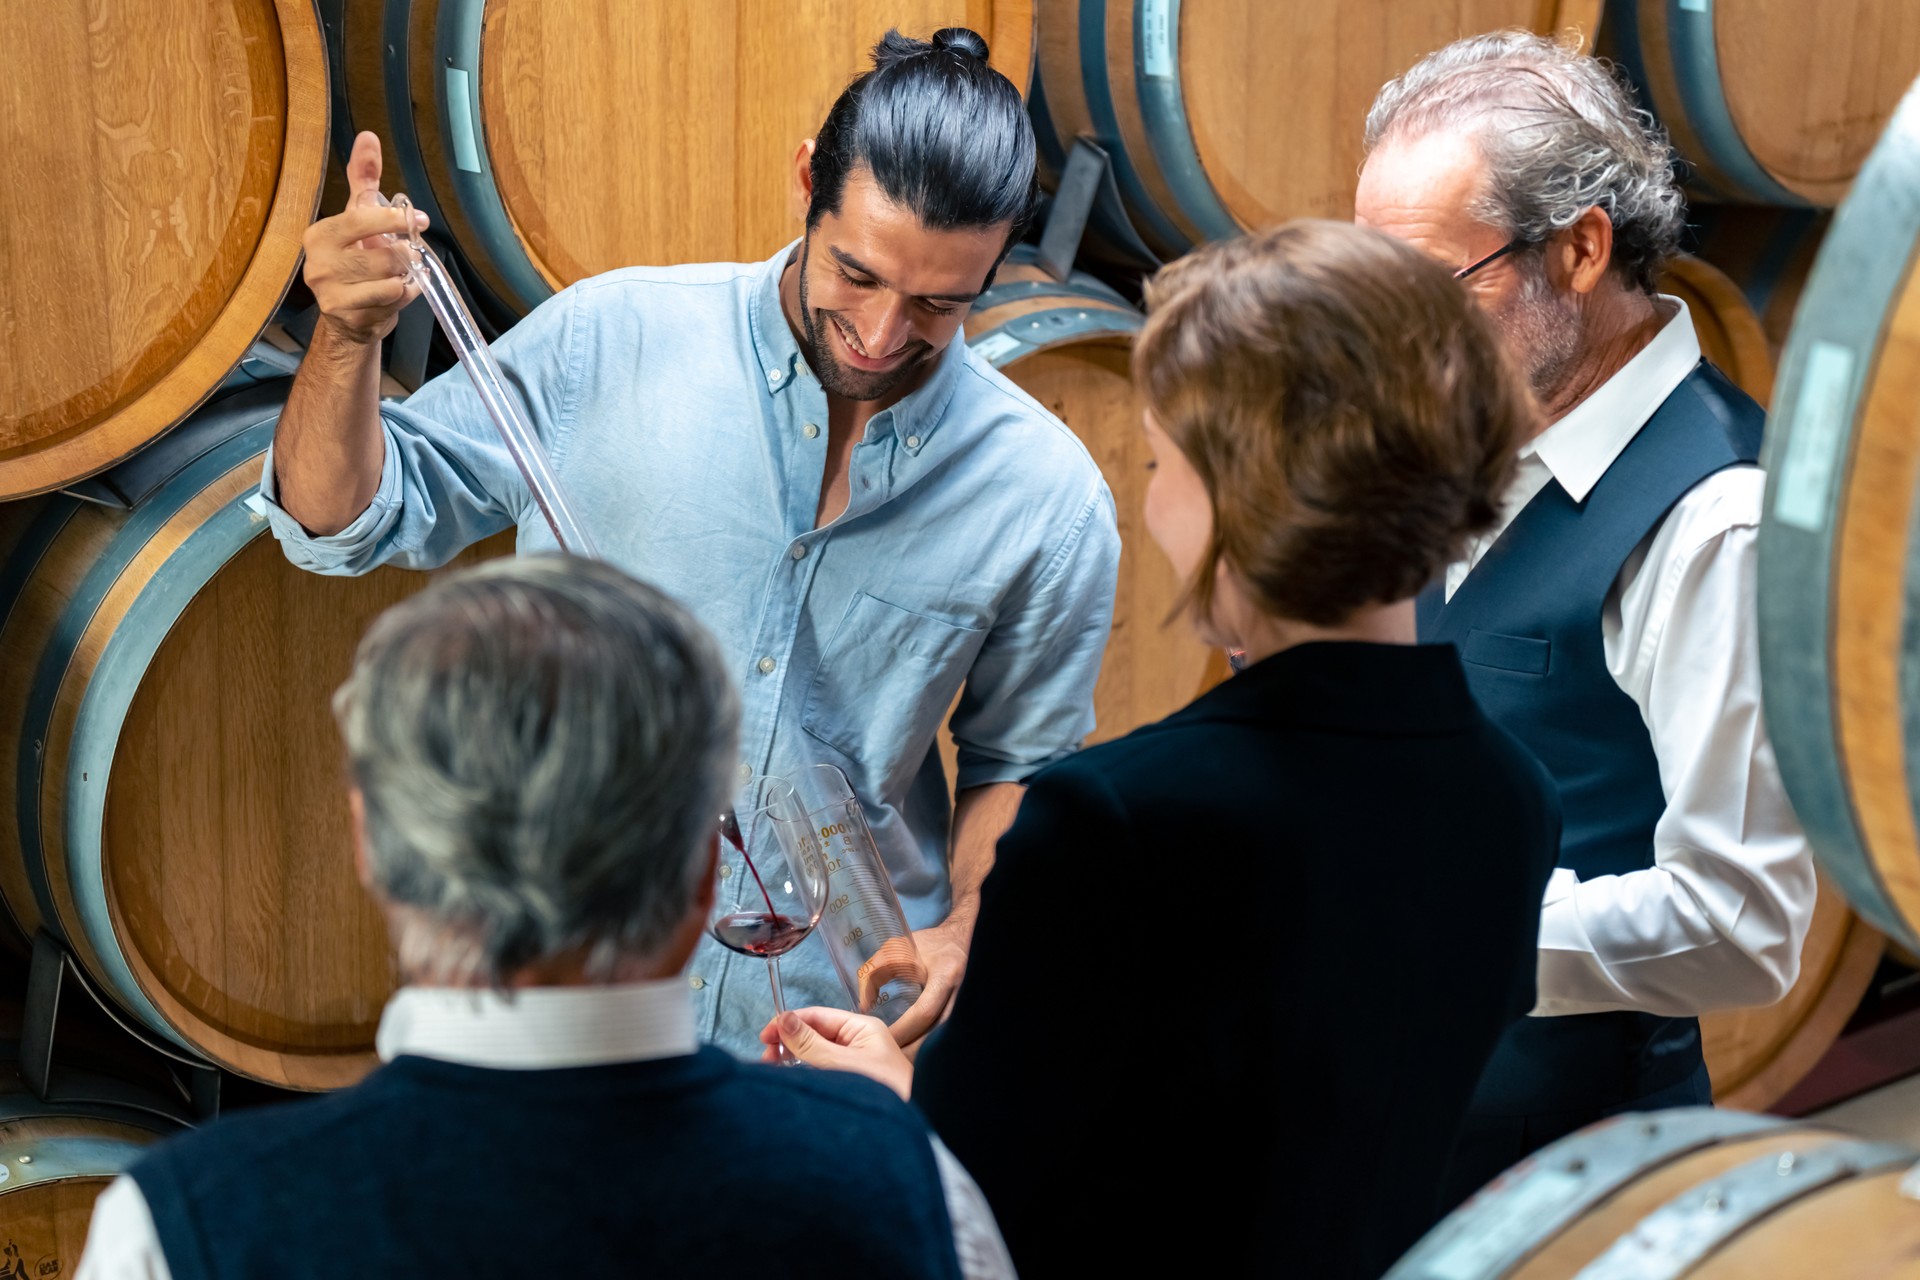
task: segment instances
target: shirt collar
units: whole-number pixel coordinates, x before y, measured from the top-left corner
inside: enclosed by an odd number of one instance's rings
[[[381,1060],[411,1055],[481,1067],[513,1069],[567,1068],[649,1060],[695,1053],[697,1045],[692,1007],[683,981],[676,979],[625,984],[520,988],[508,994],[486,989],[404,986],[385,1005],[375,1044]]]
[[[762,388],[771,396],[782,394],[794,383],[799,370],[807,368],[781,306],[780,281],[786,263],[799,244],[797,240],[790,243],[761,265],[754,289],[751,332],[762,375]]]
[[[1699,343],[1685,302],[1662,294],[1661,300],[1677,308],[1648,345],[1585,400],[1521,449],[1521,457],[1536,456],[1574,501],[1582,502],[1642,427],[1694,369],[1701,359]]]
[[[793,335],[780,302],[780,280],[789,259],[801,243],[796,238],[763,264],[755,284],[750,328],[760,368],[762,389],[770,397],[780,397],[799,380],[814,382],[814,376]],[[932,437],[952,399],[961,368],[968,360],[964,331],[960,331],[935,360],[934,366],[918,388],[873,419],[868,435],[889,426],[910,454],[918,455]]]

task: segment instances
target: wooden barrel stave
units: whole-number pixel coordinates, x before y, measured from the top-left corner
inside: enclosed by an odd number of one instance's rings
[[[1816,254],[1831,215],[1811,209],[1727,205],[1701,205],[1690,211],[1696,255],[1720,269],[1739,286],[1760,321],[1777,368]]]
[[[0,1239],[17,1254],[20,1276],[65,1276],[76,1270],[87,1239],[94,1201],[107,1185],[172,1128],[141,1113],[101,1104],[44,1103],[25,1093],[0,1094]]]
[[[1168,0],[1039,0],[1036,131],[1056,167],[1074,138],[1090,134],[1110,153],[1115,181],[1139,237],[1156,258],[1173,259],[1198,243],[1302,216],[1350,218],[1366,111],[1379,87],[1420,57],[1463,34],[1514,26],[1592,32],[1598,23],[1602,0],[1470,0],[1468,4],[1421,7],[1381,0],[1324,0],[1275,6],[1254,0],[1204,5]]]
[[[1799,980],[1785,998],[1769,1006],[1712,1012],[1700,1018],[1704,1051],[1717,1105],[1748,1110],[1764,1110],[1789,1093],[1824,1057],[1867,992],[1886,948],[1884,936],[1854,913],[1832,882],[1822,875],[1814,917],[1802,949]]]
[[[625,265],[762,258],[801,229],[789,190],[792,154],[890,25],[924,38],[943,25],[970,26],[988,39],[992,63],[1024,92],[1033,71],[1033,0],[927,0],[790,5],[777,11],[699,0],[643,5],[572,0],[535,6],[506,0],[339,0],[347,93],[355,124],[381,133],[390,170],[460,249],[483,307],[503,316],[526,312],[567,283]],[[609,127],[632,147],[608,155]],[[653,127],[669,106],[680,129]],[[649,100],[655,84],[672,99]]]
[[[1692,182],[1707,198],[1770,204],[1830,206],[1840,201],[1902,93],[1920,69],[1920,13],[1898,0],[1849,0],[1820,12],[1820,38],[1808,39],[1803,7],[1774,0],[1694,0],[1685,4],[1609,0],[1607,27],[1610,46],[1694,171]]]
[[[1889,1230],[1890,1222],[1898,1225],[1898,1215],[1889,1213],[1889,1206],[1898,1205],[1911,1209],[1913,1199],[1902,1191],[1907,1169],[1898,1166],[1868,1177],[1855,1177],[1827,1191],[1796,1199],[1767,1218],[1767,1231],[1735,1236],[1689,1276],[1689,1280],[1744,1280],[1772,1275],[1817,1276],[1822,1280],[1883,1280],[1912,1273],[1917,1245],[1909,1228]]]
[[[1502,1175],[1434,1229],[1388,1273],[1387,1280],[1635,1280],[1678,1280],[1678,1276],[1764,1280],[1891,1275],[1885,1264],[1920,1253],[1920,1215],[1896,1185],[1920,1154],[1894,1143],[1876,1143],[1808,1125],[1734,1112],[1689,1108],[1606,1120],[1549,1146]]]
[[[1150,455],[1141,426],[1141,410],[1131,382],[1127,351],[1143,317],[1107,286],[1076,272],[1068,282],[1054,282],[1037,267],[1029,249],[1017,249],[966,322],[971,346],[1071,427],[1090,451],[1114,493],[1122,550],[1112,630],[1095,693],[1096,727],[1090,741],[1106,741],[1185,706],[1201,686],[1211,655],[1182,618],[1167,619],[1182,586],[1144,528],[1141,503]]]
[[[298,268],[303,233],[320,192],[326,155],[327,95],[324,46],[312,7],[297,0],[233,0],[221,5],[156,0],[155,4],[47,13],[7,6],[0,28],[17,102],[40,102],[30,163],[16,166],[0,197],[0,220],[23,226],[43,224],[55,209],[58,227],[22,245],[0,285],[0,310],[17,318],[0,342],[0,499],[48,491],[110,466],[166,431],[208,397],[265,327]]]
[[[1764,458],[1769,474],[1758,587],[1765,708],[1788,793],[1825,869],[1863,916],[1894,939],[1913,945],[1920,922],[1920,830],[1916,829],[1905,692],[1920,686],[1920,657],[1906,641],[1920,596],[1920,559],[1908,557],[1920,472],[1920,431],[1914,430],[1913,405],[1920,401],[1920,213],[1910,195],[1920,174],[1920,95],[1909,95],[1836,216],[1816,260],[1782,364]]]
[[[1659,284],[1660,292],[1680,297],[1686,303],[1702,350],[1702,355],[1763,406],[1770,400],[1775,365],[1762,324],[1739,286],[1721,270],[1700,258],[1682,254],[1669,264]]]
[[[133,500],[125,510],[55,498],[7,515],[14,549],[0,581],[0,643],[22,658],[0,670],[0,800],[19,820],[0,826],[0,895],[22,930],[51,929],[116,1004],[158,1036],[240,1074],[290,1088],[326,1088],[353,1082],[372,1065],[372,1037],[392,978],[383,923],[355,879],[328,700],[367,621],[423,584],[425,577],[388,569],[357,579],[312,576],[290,566],[248,504],[284,393],[284,381],[234,393],[112,478]],[[469,560],[508,550],[506,535],[462,556]]]

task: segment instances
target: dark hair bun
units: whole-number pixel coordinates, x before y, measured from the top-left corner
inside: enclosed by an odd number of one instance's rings
[[[875,69],[883,69],[922,55],[945,51],[977,59],[984,64],[988,58],[988,46],[985,39],[971,29],[957,27],[938,30],[928,42],[904,35],[897,30],[889,30],[872,52]]]
[[[934,34],[932,41],[934,48],[966,54],[985,62],[989,56],[989,45],[977,32],[967,28],[956,27],[941,29]]]
[[[987,62],[988,43],[973,30],[951,26],[922,41],[890,29],[872,50],[873,69],[854,78],[834,103],[815,135],[811,171],[814,184],[807,225],[810,231],[824,214],[838,213],[847,175],[864,168],[888,199],[911,210],[929,230],[1009,226],[1010,244],[1031,213],[1035,192],[1035,141],[1026,105],[1013,83]]]

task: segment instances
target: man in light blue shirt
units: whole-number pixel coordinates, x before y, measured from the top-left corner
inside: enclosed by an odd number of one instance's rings
[[[835,763],[861,796],[929,972],[925,995],[894,1027],[903,1043],[925,1033],[942,1014],[963,971],[977,893],[1028,773],[1074,749],[1092,726],[1092,690],[1110,624],[1119,550],[1112,499],[1087,451],[1064,425],[967,349],[959,328],[1023,222],[1032,195],[1033,145],[1022,102],[971,32],[943,31],[927,43],[890,35],[794,162],[810,210],[806,237],[764,263],[625,269],[578,283],[535,310],[494,349],[600,553],[688,604],[718,639],[743,696],[740,780]],[[366,134],[356,143],[349,210],[309,230],[307,275],[324,315],[282,418],[262,482],[272,525],[292,562],[321,573],[361,573],[383,563],[430,568],[486,535],[515,527],[523,552],[556,545],[461,370],[440,377],[402,405],[377,402],[378,342],[410,295],[397,252],[370,238],[405,227],[400,213],[361,202],[379,183],[378,142]],[[772,1011],[764,966],[705,940],[689,971],[702,1035],[748,1056]],[[822,940],[809,940],[782,962],[790,1003],[846,1003]],[[958,798],[951,811],[934,737],[957,694]],[[721,875],[745,874],[727,848]]]

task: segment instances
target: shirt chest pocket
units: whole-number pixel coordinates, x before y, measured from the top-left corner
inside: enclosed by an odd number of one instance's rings
[[[943,716],[961,686],[987,633],[985,628],[967,626],[914,612],[861,592],[854,597],[826,645],[802,706],[801,724],[807,733],[851,759],[860,773],[889,796],[903,788],[930,748]]]

